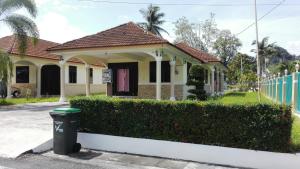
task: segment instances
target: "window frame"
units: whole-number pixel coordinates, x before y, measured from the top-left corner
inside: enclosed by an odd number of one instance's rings
[[[74,66],[70,65],[69,68],[69,83],[72,84],[76,84],[77,82],[77,66]]]
[[[169,61],[162,61],[161,64],[161,82],[164,83],[170,83],[171,81],[171,74],[170,76],[171,69]],[[149,64],[149,82],[152,83],[156,83],[156,61],[150,61]],[[152,70],[153,69],[155,70]]]
[[[16,77],[16,83],[29,83],[30,81],[30,67],[28,66],[16,66],[16,71],[15,69]],[[19,75],[20,77],[20,73],[18,73],[18,69],[21,69],[19,68],[27,69],[27,71],[26,69],[27,73],[25,72],[26,74],[21,75],[21,78],[18,78]]]

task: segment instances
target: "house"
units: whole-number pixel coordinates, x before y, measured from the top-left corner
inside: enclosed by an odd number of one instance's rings
[[[58,75],[58,67],[56,70],[56,75],[52,75],[56,82],[60,82],[60,88],[57,89],[58,84],[56,84],[56,90],[60,92],[60,101],[66,101],[65,96],[75,94],[73,90],[84,91],[88,96],[91,92],[99,92],[106,90],[107,95],[124,97],[158,99],[156,100],[166,99],[177,100],[184,99],[188,94],[189,86],[186,85],[189,67],[194,64],[200,64],[205,70],[205,90],[210,94],[223,93],[224,89],[224,74],[225,68],[217,58],[204,52],[193,48],[183,43],[173,44],[168,41],[141,28],[135,24],[130,22],[110,29],[61,44],[50,44],[46,47],[47,51],[43,47],[43,52],[48,56],[55,57],[52,63],[60,67],[60,75]],[[90,71],[89,67],[95,68],[93,79],[97,79],[95,85],[90,84]],[[75,87],[70,83],[74,77],[81,79],[80,84]],[[77,64],[77,77],[71,73],[75,71],[72,64]],[[36,89],[41,89],[38,83]],[[33,63],[36,64],[36,60],[32,60]],[[40,93],[41,96],[46,93]],[[33,47],[38,48],[39,46]]]
[[[10,93],[12,88],[21,90],[21,95],[25,96],[26,95],[41,97],[42,96],[49,96],[60,95],[60,66],[59,64],[60,56],[52,54],[46,51],[49,47],[57,46],[57,43],[39,39],[35,47],[28,38],[28,48],[24,56],[21,56],[18,50],[18,45],[16,42],[16,37],[12,35],[0,38],[0,49],[9,53],[12,61],[14,64],[13,71],[13,75],[7,91]],[[65,85],[66,95],[77,95],[86,93],[85,85],[86,83],[85,79],[86,65],[78,59],[74,58],[69,60],[64,68],[66,73]],[[91,93],[100,93],[106,91],[106,85],[102,84],[101,75],[103,66],[99,63],[92,63],[89,68],[90,72],[89,75],[89,79]]]

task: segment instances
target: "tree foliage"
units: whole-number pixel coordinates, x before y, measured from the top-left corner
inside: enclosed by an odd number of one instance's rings
[[[250,56],[246,54],[239,53],[229,62],[228,66],[227,77],[229,84],[235,84],[239,83],[239,79],[240,79],[242,74],[245,73],[251,73],[251,72],[255,74],[256,70],[256,62],[255,58]]]
[[[266,73],[268,61],[269,60],[273,57],[277,55],[277,50],[275,48],[275,43],[269,43],[269,37],[264,37],[261,42],[258,42],[259,57],[260,67],[260,76],[264,73]],[[257,49],[256,48],[251,50],[252,52],[257,53]],[[257,43],[255,39],[252,44],[253,45],[257,45]]]
[[[231,33],[229,30],[222,30],[219,34],[219,35],[214,44],[213,49],[215,50],[215,54],[219,57],[224,64],[226,67],[230,61],[235,57],[238,51],[238,50],[242,45],[239,39],[232,34]]]
[[[160,12],[160,7],[150,4],[147,9],[141,9],[140,12],[143,16],[146,22],[141,22],[137,24],[144,29],[153,33],[159,36],[163,36],[161,34],[161,32],[164,32],[168,34],[168,32],[160,26],[166,21],[162,20],[162,19],[165,15],[164,13]]]
[[[207,98],[206,92],[204,89],[204,83],[205,79],[204,74],[204,69],[199,65],[194,65],[190,68],[189,73],[189,75],[187,83],[188,86],[193,86],[196,88],[188,90],[190,91],[188,92],[192,94],[188,96],[188,99],[195,100],[206,100]]]
[[[175,23],[175,34],[176,36],[175,43],[184,42],[190,46],[203,51],[207,51],[207,49],[202,40],[200,36],[199,37],[196,31],[195,25],[189,22],[189,20],[185,17],[181,17],[183,18],[179,18]]]

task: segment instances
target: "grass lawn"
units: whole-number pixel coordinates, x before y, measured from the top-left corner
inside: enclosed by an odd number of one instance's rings
[[[11,105],[20,104],[31,103],[48,102],[57,102],[59,101],[59,97],[44,97],[42,98],[17,98],[1,99],[0,97],[0,106],[3,105]],[[103,93],[99,93],[97,94],[91,94],[94,96],[103,95]],[[75,96],[69,96],[68,99],[70,99],[74,97],[77,97]],[[79,95],[82,96],[84,95]]]
[[[231,93],[226,93],[224,96],[215,98],[214,99],[210,99],[209,102],[212,102],[226,104],[251,104],[258,103],[258,96],[256,92],[229,92]],[[263,96],[261,96],[261,103],[271,103],[273,102]]]
[[[299,153],[300,149],[300,118],[297,116],[293,116],[293,120],[292,133],[291,139],[292,141],[294,151],[298,151]]]
[[[48,97],[46,98],[27,98],[29,99],[25,98],[14,98],[4,99],[0,99],[0,105],[10,105],[21,104],[30,103],[47,102],[57,102],[59,101],[59,97]]]

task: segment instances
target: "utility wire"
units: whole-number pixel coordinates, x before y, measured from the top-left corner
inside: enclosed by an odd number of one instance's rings
[[[283,3],[287,0],[282,0],[282,1],[272,8],[266,13],[258,19],[258,21],[262,20],[262,19],[271,13],[280,6],[284,4]],[[241,31],[240,32],[235,35],[238,36],[246,31],[250,28],[255,25],[255,22],[253,22],[253,23],[249,25]]]
[[[80,1],[95,2],[99,3],[118,4],[138,5],[148,5],[150,4],[164,6],[210,6],[221,7],[240,6],[252,6],[255,4],[247,3],[160,3],[142,2],[138,2],[120,1],[102,0],[78,0]],[[257,6],[275,6],[279,4],[277,3],[259,3],[261,4],[257,4]],[[291,4],[291,3],[289,4],[284,4],[284,6],[300,6],[300,3],[295,3]]]

